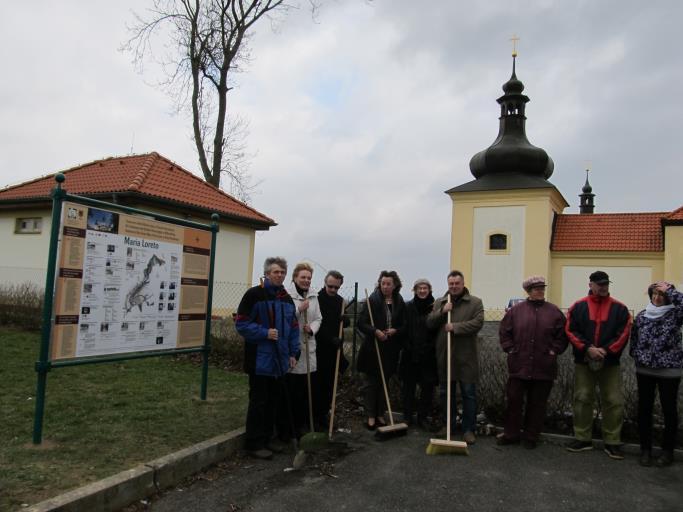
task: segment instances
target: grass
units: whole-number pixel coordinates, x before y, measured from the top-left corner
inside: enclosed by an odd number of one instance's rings
[[[210,368],[207,401],[199,400],[200,367],[189,360],[167,356],[116,363],[105,363],[54,369],[48,375],[42,446],[38,448],[31,444],[35,401],[36,374],[33,366],[39,351],[39,334],[0,327],[0,510],[10,510],[54,496],[63,491],[94,481],[244,425],[248,389],[246,375]]]

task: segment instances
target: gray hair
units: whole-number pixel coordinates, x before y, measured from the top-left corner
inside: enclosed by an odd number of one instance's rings
[[[276,265],[282,268],[286,271],[287,269],[287,262],[285,258],[281,257],[269,257],[265,260],[263,268],[264,275],[268,273],[273,265]]]

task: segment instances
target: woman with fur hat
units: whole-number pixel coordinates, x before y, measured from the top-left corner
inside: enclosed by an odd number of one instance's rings
[[[667,466],[672,463],[678,425],[677,402],[679,386],[683,370],[683,353],[681,329],[683,322],[683,295],[667,282],[661,281],[648,286],[648,292],[651,302],[636,316],[631,333],[630,355],[635,359],[638,391],[638,417],[641,451],[640,464],[649,467],[652,463],[652,415],[656,388],[658,388],[665,426],[662,442],[662,455],[655,461],[658,466]]]
[[[427,428],[427,417],[432,408],[434,391],[437,380],[437,373],[435,347],[435,332],[429,329],[426,324],[427,315],[431,312],[434,301],[431,283],[426,279],[417,279],[414,284],[413,289],[414,295],[413,299],[406,303],[406,317],[407,321],[406,334],[402,351],[399,372],[402,383],[402,394],[404,417],[409,426],[413,421],[413,414],[417,411],[417,424],[422,428]],[[420,390],[416,409],[416,392],[418,385]]]

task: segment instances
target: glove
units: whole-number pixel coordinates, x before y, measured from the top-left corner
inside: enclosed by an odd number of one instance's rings
[[[333,337],[332,339],[331,337],[331,345],[335,348],[333,349],[337,350],[341,347],[343,342],[342,341],[341,339],[337,337]]]

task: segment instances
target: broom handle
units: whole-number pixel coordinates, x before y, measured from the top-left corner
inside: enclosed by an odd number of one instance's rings
[[[394,424],[393,415],[391,408],[387,387],[382,365],[381,356],[377,339],[373,331],[373,337],[377,355],[381,378],[383,386],[387,407],[389,414],[390,423],[393,427]],[[366,299],[367,306],[372,327],[375,328],[371,307],[368,296],[367,289],[365,289]]]
[[[307,324],[307,310],[303,311],[304,326],[303,331],[304,335],[304,339],[306,358],[307,391],[308,395],[308,405],[309,419],[310,431],[314,433],[314,425],[312,407],[312,396],[311,383],[310,366],[309,345],[309,341],[308,334],[305,329],[305,325]]]
[[[329,426],[328,438],[331,439],[333,431],[334,420],[336,404],[336,397],[340,359],[342,347],[341,341],[343,334],[343,324],[344,320],[343,317],[345,308],[343,299],[342,298],[341,309],[341,314],[339,328],[339,335],[340,345],[337,350],[336,359],[334,378],[333,393],[331,407],[331,416]]]
[[[451,332],[450,329],[447,333],[447,436],[446,440],[450,442],[451,434]],[[451,324],[451,311],[449,311],[447,315],[447,323]],[[448,303],[451,303],[450,291],[448,294]]]

